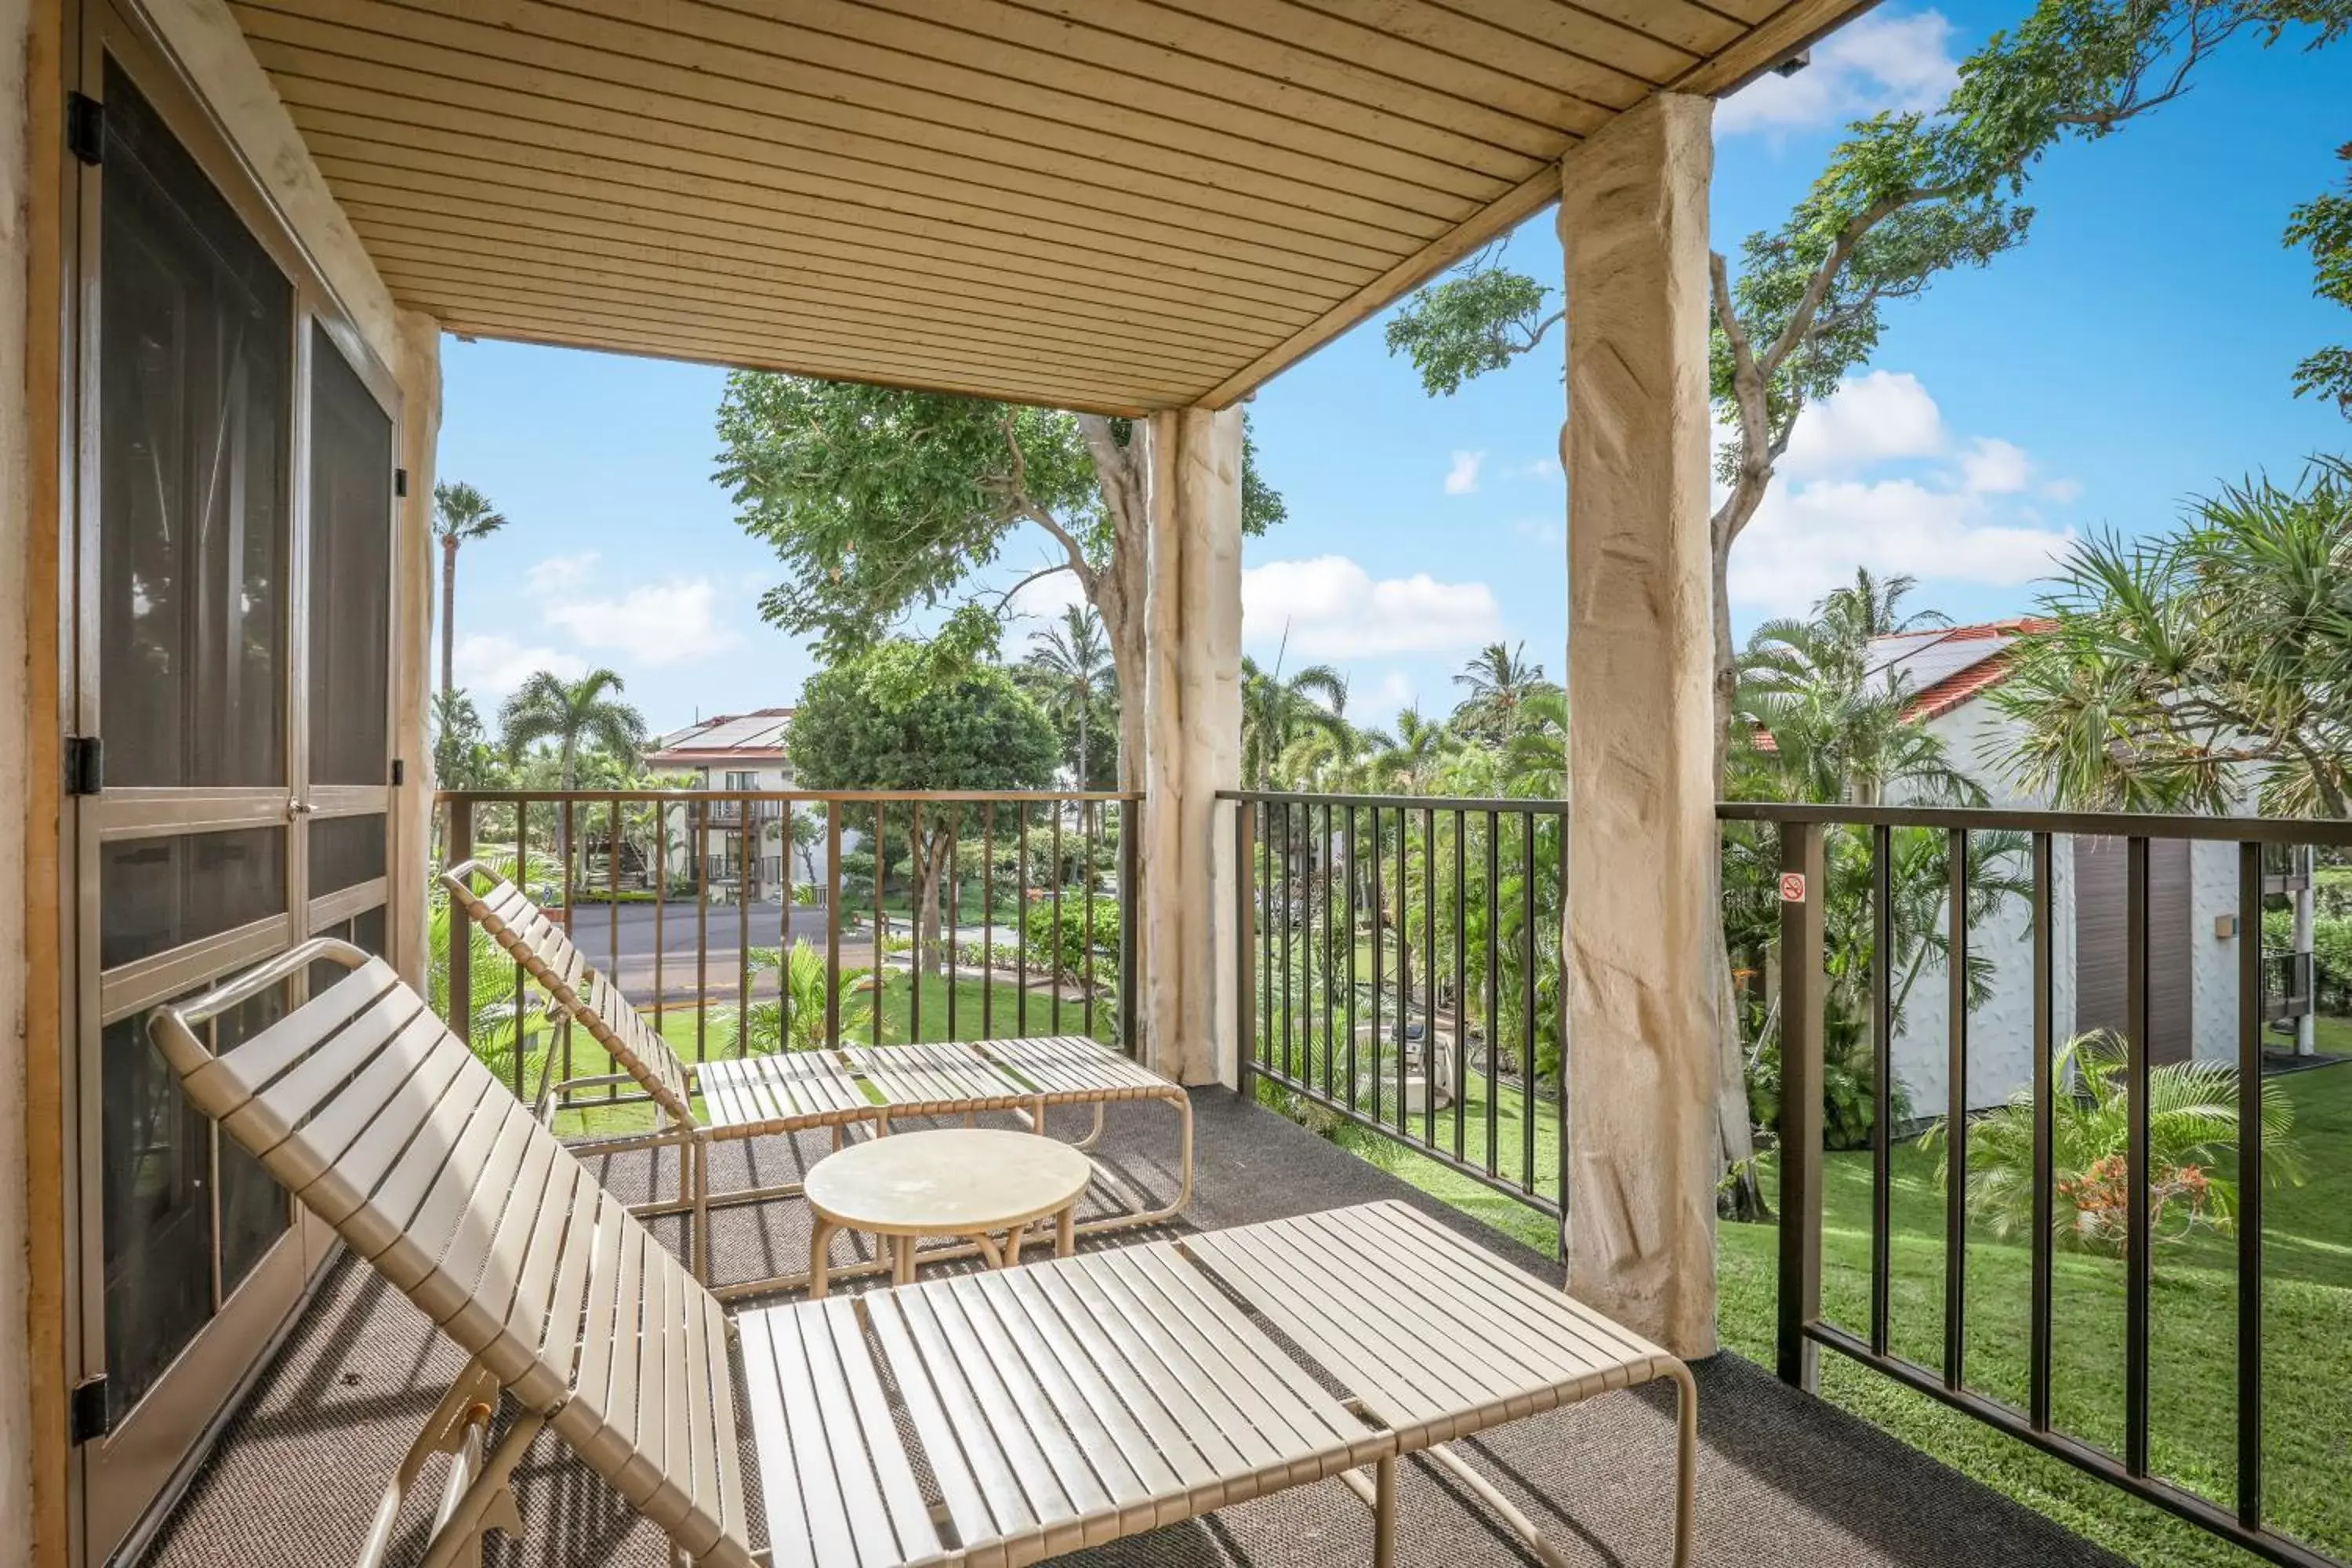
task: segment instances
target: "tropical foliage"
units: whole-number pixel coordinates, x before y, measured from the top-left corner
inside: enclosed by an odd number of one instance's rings
[[[2284,237],[2286,243],[2307,248],[2315,267],[2315,295],[2352,310],[2352,142],[2337,151],[2348,169],[2342,191],[2325,194],[2294,209]],[[2352,419],[2352,345],[2333,345],[2317,350],[2299,363],[2293,377],[2296,395],[2314,395],[2332,400],[2347,419]]]
[[[2076,1037],[2060,1047],[2053,1062],[2053,1237],[2063,1245],[2113,1254],[2125,1248],[2129,1184],[2126,1179],[2129,1136],[2127,1054],[2124,1041],[2103,1030]],[[2147,1092],[2150,1237],[2158,1245],[2179,1244],[2202,1230],[2229,1231],[2237,1212],[2235,1154],[2241,1130],[2239,1080],[2234,1068],[2216,1061],[2193,1060],[2150,1068]],[[2033,1214],[2035,1107],[2030,1085],[1998,1111],[1969,1122],[1965,1154],[1968,1209],[1973,1217],[2002,1238],[2030,1234]],[[2269,1082],[2262,1093],[2263,1167],[2273,1184],[2301,1182],[2301,1163],[2294,1143],[2293,1102],[2281,1083]],[[1939,1149],[1948,1131],[1940,1120],[1922,1138],[1923,1148]]]

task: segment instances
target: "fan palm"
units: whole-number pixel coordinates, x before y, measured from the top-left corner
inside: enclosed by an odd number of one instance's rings
[[[2128,1074],[2126,1044],[2109,1032],[2078,1035],[2061,1047],[2053,1063],[2053,1232],[2058,1241],[2097,1250],[2121,1250],[2127,1221]],[[2218,1061],[2193,1060],[2154,1067],[2148,1072],[2148,1174],[2151,1235],[2158,1243],[2179,1242],[2201,1228],[2228,1231],[2236,1215],[2238,1186],[2223,1170],[2233,1164],[2241,1130],[2238,1075],[2233,1067]],[[1973,1216],[2004,1238],[2032,1226],[2035,1108],[2029,1087],[1998,1110],[1969,1123],[1967,1137],[1967,1206]],[[2293,1142],[2294,1110],[2284,1087],[2273,1081],[2263,1088],[2261,1118],[2264,1172],[2273,1184],[2301,1181],[2301,1162]],[[1922,1137],[1923,1147],[1939,1147],[1948,1131],[1940,1121]],[[1939,1184],[1947,1167],[1937,1163]]]
[[[442,546],[441,688],[445,695],[454,690],[454,602],[458,552],[464,543],[485,538],[505,526],[508,520],[472,485],[458,481],[443,481],[435,487],[434,531]]]
[[[1313,730],[1336,733],[1348,728],[1343,715],[1348,693],[1345,679],[1329,665],[1314,665],[1284,679],[1278,655],[1276,668],[1268,673],[1245,656],[1242,661],[1242,768],[1244,779],[1255,789],[1269,788],[1276,763],[1295,741]]]
[[[578,789],[583,752],[593,748],[633,763],[646,736],[646,723],[637,710],[618,699],[625,684],[615,671],[601,667],[569,683],[547,669],[536,672],[507,700],[500,711],[500,742],[513,759],[542,742],[553,742],[559,788],[567,792]],[[558,856],[569,855],[570,844],[558,818]]]
[[[754,973],[772,970],[778,973],[779,999],[753,1003],[746,1016],[745,1041],[747,1054],[821,1049],[832,1043],[827,1034],[827,999],[833,988],[824,957],[806,940],[796,940],[788,950],[753,949],[750,960]],[[838,988],[845,1003],[841,1025],[843,1037],[871,1037],[885,989],[869,969],[850,969],[841,973]]]
[[[1559,689],[1545,679],[1542,666],[1526,661],[1524,641],[1515,649],[1499,641],[1486,646],[1454,679],[1455,685],[1467,689],[1469,695],[1455,710],[1453,722],[1463,731],[1503,742],[1515,732],[1525,703],[1541,691]]]
[[[1426,720],[1414,706],[1399,710],[1393,733],[1377,730],[1365,731],[1363,740],[1370,753],[1364,766],[1373,786],[1406,794],[1424,794],[1456,747],[1456,738],[1444,721]]]

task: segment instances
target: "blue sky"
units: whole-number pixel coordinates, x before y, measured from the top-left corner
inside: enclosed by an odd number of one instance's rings
[[[2327,407],[2288,395],[2290,368],[2313,348],[2352,333],[2342,310],[2311,300],[2309,261],[2277,240],[2289,208],[2342,177],[2332,151],[2352,134],[2352,41],[2319,56],[2241,45],[2206,68],[2189,96],[2099,144],[2063,147],[2032,174],[2032,237],[1985,271],[1943,278],[1924,299],[1895,306],[1874,363],[1830,404],[1807,411],[1767,508],[1734,552],[1733,602],[1738,625],[1798,611],[1858,564],[1921,577],[1920,602],[1969,620],[2025,612],[2054,553],[2087,532],[2161,531],[2183,498],[2256,469],[2290,476],[2311,451],[2352,449],[2352,430]],[[465,552],[459,578],[459,677],[488,711],[530,669],[613,665],[657,730],[705,714],[791,702],[814,665],[805,649],[759,621],[753,605],[780,570],[711,481],[720,372],[646,360],[448,340],[440,474],[480,486],[512,520],[506,531]],[[1559,674],[1566,635],[1558,340],[1450,399],[1426,399],[1405,363],[1387,356],[1376,319],[1260,390],[1253,412],[1264,467],[1287,500],[1290,521],[1247,550],[1245,641],[1262,663],[1330,661],[1349,675],[1353,716],[1383,722],[1404,702],[1450,709],[1453,674],[1479,644],[1501,637]],[[1953,61],[2024,10],[2008,4],[1885,6],[1830,40],[1796,78],[1768,79],[1719,110],[1712,221],[1718,249],[1780,221],[1853,115],[1938,101]],[[1549,213],[1512,238],[1509,261],[1542,279],[1559,275]],[[1025,541],[1006,552],[1014,567],[1048,557]]]

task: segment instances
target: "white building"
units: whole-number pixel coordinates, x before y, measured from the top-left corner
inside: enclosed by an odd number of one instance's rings
[[[2240,943],[2261,935],[2238,931],[2238,850],[2234,844],[2157,839],[2150,843],[2149,890],[2150,1048],[2153,1061],[2237,1058]],[[1871,662],[1877,679],[1903,679],[1914,694],[1908,715],[1943,741],[1949,763],[1979,784],[1994,807],[2048,809],[2053,802],[2018,784],[2013,773],[2023,728],[1987,699],[2007,676],[2018,640],[2038,623],[2014,618],[1988,625],[1937,628],[1874,639]],[[2062,837],[2053,844],[2053,1008],[2054,1037],[2124,1026],[2126,1004],[2125,841]],[[1967,1100],[1971,1110],[1997,1106],[2032,1080],[2033,1034],[2032,946],[2029,904],[2020,897],[1969,933],[1970,950],[1996,965],[1988,998],[1968,1020]],[[1893,1061],[1916,1120],[1942,1114],[1948,1101],[1948,987],[1946,965],[1931,954],[1909,992],[1894,1041]],[[2306,994],[2301,1015],[2270,1036],[2275,1047],[2309,1052],[2313,1045]],[[2307,904],[2308,867],[2298,879],[2273,878],[2273,890],[2294,892]]]
[[[713,800],[702,808],[701,854],[714,894],[732,899],[740,889],[751,900],[780,903],[788,884],[825,886],[827,871],[823,837],[796,852],[787,828],[787,802]],[[690,775],[690,788],[726,792],[782,792],[794,788],[794,774],[786,746],[793,709],[771,707],[742,715],[719,715],[659,737],[643,759],[650,770]],[[671,879],[698,877],[696,834],[683,821],[676,823],[668,857]],[[814,816],[813,808],[803,805],[801,814]]]

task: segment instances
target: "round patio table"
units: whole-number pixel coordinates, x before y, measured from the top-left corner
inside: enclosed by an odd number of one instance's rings
[[[807,1173],[803,1193],[814,1213],[809,1297],[823,1298],[827,1289],[829,1242],[838,1229],[862,1230],[891,1242],[894,1285],[914,1280],[917,1244],[926,1237],[956,1237],[972,1240],[992,1269],[1015,1266],[1029,1226],[1050,1215],[1055,1220],[1055,1256],[1066,1257],[1073,1250],[1076,1205],[1095,1174],[1091,1159],[1071,1145],[1033,1132],[982,1129],[950,1129],[894,1133],[848,1146],[822,1158]]]

